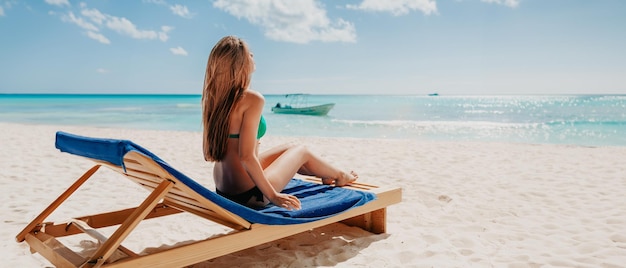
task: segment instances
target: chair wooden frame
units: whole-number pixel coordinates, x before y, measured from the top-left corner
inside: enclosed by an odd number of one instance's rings
[[[271,225],[252,223],[208,200],[181,182],[149,157],[132,150],[124,156],[124,167],[98,160],[90,159],[96,161],[96,165],[92,167],[55,200],[15,237],[18,242],[27,241],[33,253],[37,252],[58,267],[180,267],[204,261],[336,222],[359,227],[374,233],[386,233],[386,206],[401,202],[401,188],[385,188],[358,182],[348,187],[377,194],[377,199],[334,216],[313,222],[285,225]],[[61,223],[45,222],[46,218],[54,211],[102,166],[109,167],[152,191],[138,207],[88,216],[77,217],[68,222]],[[142,220],[169,215],[182,212],[188,212],[231,228],[233,232],[208,238],[144,255],[140,255],[120,245]],[[100,242],[98,249],[89,256],[82,256],[63,245],[57,238],[80,233],[88,234]],[[97,228],[120,225],[109,238],[97,232]],[[310,178],[310,181],[320,181]]]

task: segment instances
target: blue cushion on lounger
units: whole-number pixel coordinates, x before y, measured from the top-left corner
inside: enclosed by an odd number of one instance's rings
[[[282,192],[297,196],[301,200],[302,209],[293,211],[271,205],[258,209],[253,209],[243,206],[221,196],[199,184],[195,181],[172,167],[164,161],[146,149],[128,140],[95,138],[80,136],[59,131],[56,135],[55,147],[64,152],[99,160],[106,161],[116,165],[123,166],[123,156],[130,151],[137,151],[151,158],[180,181],[212,202],[241,217],[253,223],[281,225],[303,223],[314,221],[329,217],[349,209],[360,206],[375,199],[375,195],[371,193],[318,184],[297,179],[292,179]]]

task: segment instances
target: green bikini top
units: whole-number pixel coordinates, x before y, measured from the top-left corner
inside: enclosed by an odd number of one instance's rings
[[[266,134],[267,125],[266,127],[266,122],[263,115],[261,115],[257,135],[257,139],[259,139],[264,136],[265,132]],[[240,134],[229,134],[228,138],[233,138],[238,139],[240,136]]]

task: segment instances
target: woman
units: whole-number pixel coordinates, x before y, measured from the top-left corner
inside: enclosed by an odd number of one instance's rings
[[[348,185],[359,177],[353,172],[346,173],[328,164],[301,145],[282,145],[259,154],[258,149],[258,140],[265,134],[266,126],[262,113],[265,98],[258,92],[249,89],[252,73],[255,69],[252,55],[246,43],[238,37],[228,36],[221,39],[212,50],[207,63],[202,99],[203,121],[203,149],[205,160],[214,162],[214,178],[217,193],[238,203],[252,207],[266,206],[269,202],[287,209],[300,209],[301,204],[296,196],[280,193],[296,173],[320,177],[325,184]]]

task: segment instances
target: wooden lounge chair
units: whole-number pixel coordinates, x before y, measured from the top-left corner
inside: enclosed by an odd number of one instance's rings
[[[357,226],[374,233],[384,233],[386,229],[386,207],[401,201],[401,189],[379,187],[357,182],[349,187],[334,187],[320,184],[316,179],[293,179],[284,190],[299,197],[302,203],[303,210],[293,211],[286,210],[271,205],[259,210],[247,208],[222,197],[207,189],[173,168],[155,155],[131,141],[83,137],[58,131],[56,138],[56,147],[62,151],[89,158],[97,163],[93,166],[54,201],[15,237],[18,242],[27,241],[33,253],[38,252],[57,267],[180,267],[207,260],[332,223],[341,222],[353,226]],[[102,166],[109,167],[152,192],[138,207],[118,211],[78,217],[64,223],[45,222],[46,218],[55,210]],[[190,243],[181,243],[154,253],[138,254],[124,247],[122,243],[141,221],[181,212],[188,212],[228,227],[234,231]],[[62,244],[55,238],[85,233],[100,243],[97,249],[88,256],[83,256]],[[97,229],[111,226],[118,226],[109,238],[102,235]]]

